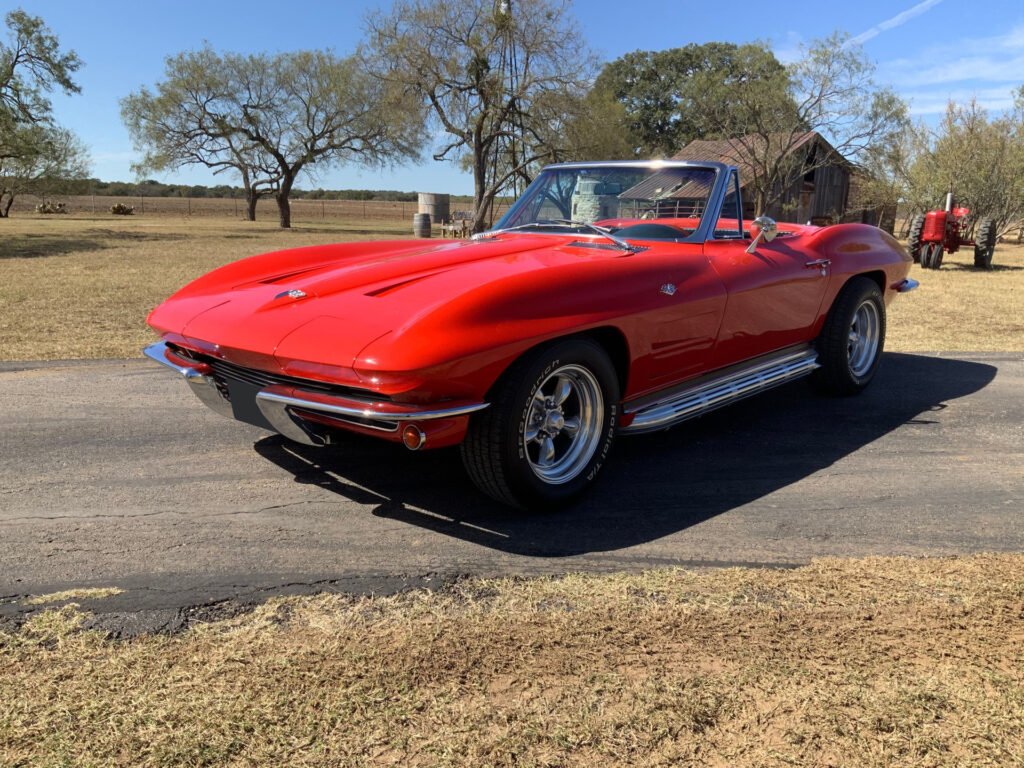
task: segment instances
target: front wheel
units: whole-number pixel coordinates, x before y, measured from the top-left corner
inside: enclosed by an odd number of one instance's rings
[[[832,394],[848,396],[861,392],[874,377],[883,352],[886,327],[885,306],[880,288],[872,279],[856,276],[845,285],[834,302],[817,343],[820,367],[812,378],[819,388]]]
[[[605,351],[594,342],[586,339],[570,339],[540,348],[516,362],[493,389],[490,408],[473,415],[461,450],[463,461],[471,480],[485,493],[500,502],[525,509],[554,507],[574,499],[592,483],[609,455],[617,425],[619,395],[618,376]]]

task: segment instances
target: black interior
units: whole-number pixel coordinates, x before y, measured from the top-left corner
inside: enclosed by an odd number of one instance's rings
[[[639,223],[612,230],[618,237],[628,237],[640,239],[676,240],[688,237],[695,231],[658,223]]]

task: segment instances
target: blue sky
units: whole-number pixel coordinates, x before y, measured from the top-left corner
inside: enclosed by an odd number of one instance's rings
[[[801,1],[774,4],[772,14],[763,2],[700,3],[689,0],[576,0],[575,11],[589,45],[606,61],[635,49],[663,49],[694,42],[767,40],[782,61],[793,59],[801,44],[842,29],[857,37],[878,66],[877,79],[896,88],[919,118],[932,122],[944,111],[947,100],[976,98],[988,109],[999,112],[1011,105],[1010,91],[1024,81],[1024,3],[1019,0],[902,0],[843,3]],[[164,56],[210,43],[217,49],[239,51],[280,51],[304,48],[331,48],[341,55],[352,51],[362,38],[364,15],[389,6],[388,0],[311,0],[287,3],[276,0],[188,0],[96,3],[79,0],[24,0],[18,3],[0,2],[3,12],[18,7],[44,18],[66,47],[75,49],[86,63],[79,76],[83,94],[69,98],[59,95],[54,100],[58,121],[75,131],[91,149],[93,175],[106,180],[133,180],[129,165],[136,156],[119,116],[118,100],[131,91],[160,79]],[[392,189],[471,193],[471,179],[451,164],[427,161],[381,172],[346,166],[329,171],[314,182],[303,180],[303,187]],[[215,183],[207,171],[196,169],[162,177],[166,182]]]

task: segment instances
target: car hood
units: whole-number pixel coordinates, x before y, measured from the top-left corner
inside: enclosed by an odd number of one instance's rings
[[[351,367],[359,352],[376,339],[410,323],[433,308],[480,286],[535,270],[623,256],[620,250],[593,246],[602,242],[585,237],[519,234],[469,241],[405,241],[341,244],[283,251],[234,262],[198,279],[169,298],[150,315],[149,324],[169,338],[178,338],[237,363],[265,366],[271,356],[286,373],[317,375],[306,363],[335,367]],[[578,240],[589,247],[573,245]]]

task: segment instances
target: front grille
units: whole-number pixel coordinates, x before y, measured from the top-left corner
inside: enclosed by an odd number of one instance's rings
[[[391,400],[388,396],[376,393],[372,391],[303,378],[289,376],[241,366],[224,360],[201,354],[172,344],[167,345],[179,357],[209,365],[213,370],[213,377],[217,383],[219,389],[226,384],[226,379],[244,382],[261,388],[277,385],[295,387],[307,391],[336,395],[369,402]]]

